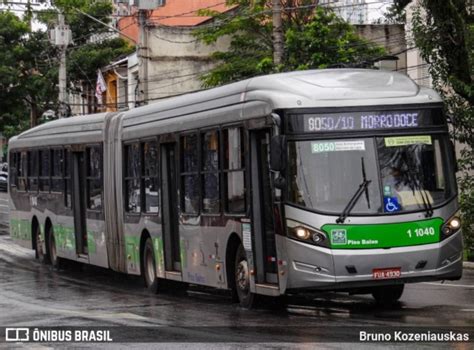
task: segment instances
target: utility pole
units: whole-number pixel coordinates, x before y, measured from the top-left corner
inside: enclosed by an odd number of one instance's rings
[[[138,78],[139,78],[138,82],[139,86],[138,92],[138,104],[143,105],[147,104],[148,100],[148,40],[146,24],[147,20],[147,10],[139,9],[139,34],[138,57],[139,71]]]
[[[59,104],[58,117],[63,118],[68,116],[67,99],[67,92],[66,53],[67,47],[71,40],[71,32],[69,28],[65,23],[64,14],[60,13],[58,15],[58,23],[54,30],[50,31],[50,39],[53,44],[59,47],[60,53],[59,81],[59,98],[58,96]]]
[[[283,41],[282,15],[281,0],[273,0],[273,6],[272,10],[273,16],[273,38],[274,60],[274,65],[277,66],[283,63],[283,54],[284,50]]]

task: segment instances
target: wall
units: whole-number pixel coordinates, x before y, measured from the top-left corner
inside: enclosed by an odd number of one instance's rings
[[[385,48],[388,55],[393,55],[398,57],[398,61],[384,61],[378,64],[379,68],[403,72],[406,73],[407,61],[407,53],[406,48],[407,48],[404,25],[400,24],[374,24],[370,25],[355,25],[356,29],[359,35]]]
[[[213,52],[226,50],[229,46],[230,38],[222,38],[214,45],[206,45],[196,39],[192,34],[196,27],[160,27],[150,28],[148,40],[149,46],[148,77],[148,82],[149,102],[152,103],[158,99],[174,95],[181,94],[192,91],[202,89],[201,83],[199,79],[200,75],[205,73],[215,66],[215,62],[209,57]],[[131,101],[130,97],[134,96],[129,93],[129,101]],[[129,71],[129,81],[133,82],[131,79]],[[132,83],[129,90],[134,88]]]

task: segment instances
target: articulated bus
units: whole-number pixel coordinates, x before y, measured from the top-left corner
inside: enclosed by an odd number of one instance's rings
[[[57,267],[66,259],[107,268],[126,274],[142,275],[148,289],[155,292],[166,280],[231,290],[235,300],[245,307],[252,307],[260,295],[277,297],[303,291],[331,290],[371,294],[380,302],[393,302],[401,298],[405,283],[460,279],[462,274],[462,239],[458,209],[454,154],[440,97],[432,90],[420,87],[403,74],[373,70],[335,69],[293,72],[258,77],[217,88],[171,98],[128,111],[74,117],[46,123],[12,138],[9,143],[10,179],[11,237],[22,246],[35,250],[38,258]]]

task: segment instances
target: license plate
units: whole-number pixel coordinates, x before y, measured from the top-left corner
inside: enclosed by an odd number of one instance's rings
[[[401,270],[400,266],[395,268],[374,269],[373,270],[373,279],[391,279],[400,278],[401,276]]]

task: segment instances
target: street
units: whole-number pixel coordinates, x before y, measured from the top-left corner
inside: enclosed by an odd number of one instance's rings
[[[365,330],[391,328],[415,330],[417,326],[427,329],[459,330],[474,326],[474,270],[465,270],[462,280],[407,285],[400,303],[390,308],[383,308],[376,305],[371,296],[350,296],[340,293],[324,293],[290,296],[286,308],[278,309],[268,306],[253,310],[245,310],[231,303],[229,295],[221,291],[192,286],[184,292],[165,291],[157,295],[151,295],[146,292],[139,278],[116,273],[103,269],[73,265],[65,270],[57,271],[35,260],[34,252],[13,244],[2,221],[0,237],[0,327],[120,327],[119,339],[136,342],[153,340],[168,348],[174,343],[174,348],[187,347],[181,343],[190,342],[197,344],[212,343],[201,347],[212,348],[212,344],[229,343],[244,347],[255,347],[257,343],[271,347],[296,347],[303,343],[327,343],[324,347],[343,348],[348,346],[344,341],[354,341],[354,331],[361,328]],[[0,197],[0,217],[5,221],[7,209],[6,195],[2,193]],[[377,344],[356,343],[351,348],[366,348]],[[467,349],[470,343],[457,344],[451,343],[452,348]],[[445,348],[447,345],[431,343],[419,346]],[[16,344],[20,348],[29,348],[31,344]],[[124,344],[123,348],[131,348],[134,344]]]

